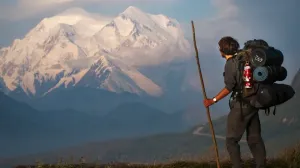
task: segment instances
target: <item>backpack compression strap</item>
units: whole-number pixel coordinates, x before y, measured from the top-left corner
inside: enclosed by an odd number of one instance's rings
[[[266,116],[269,116],[270,112],[270,107],[268,108],[266,108],[265,111]],[[276,106],[274,106],[273,113],[274,117],[276,114]]]

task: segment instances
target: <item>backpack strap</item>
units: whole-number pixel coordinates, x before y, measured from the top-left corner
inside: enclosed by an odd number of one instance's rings
[[[243,111],[243,105],[245,102],[242,97],[242,93],[241,93],[243,89],[242,71],[243,63],[241,60],[243,58],[241,58],[243,53],[240,52],[240,53],[235,54],[233,58],[234,63],[236,67],[237,75],[238,76],[236,80],[238,80],[235,82],[237,82],[239,87],[236,88],[235,91],[238,92],[236,96],[237,101],[239,101],[241,112],[241,118],[240,118],[242,122],[244,120]]]
[[[270,112],[270,107],[268,108],[266,108],[265,111],[266,116],[269,116]],[[276,114],[276,106],[274,106],[273,113],[274,117]]]
[[[275,117],[276,113],[276,106],[275,104],[273,111],[273,114]]]
[[[266,108],[265,111],[266,116],[269,116],[270,112],[270,108]]]

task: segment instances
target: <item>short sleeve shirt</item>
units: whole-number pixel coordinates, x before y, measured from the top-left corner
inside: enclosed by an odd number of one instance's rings
[[[237,84],[237,66],[233,59],[231,58],[227,60],[224,68],[224,78],[225,88],[231,92],[232,91],[233,91]]]

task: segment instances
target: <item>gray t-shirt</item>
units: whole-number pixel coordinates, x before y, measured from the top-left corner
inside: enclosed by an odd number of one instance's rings
[[[231,58],[227,60],[224,68],[224,78],[225,88],[229,90],[230,92],[233,91],[238,84],[237,79],[238,81],[237,74],[237,67],[236,63],[233,58]]]

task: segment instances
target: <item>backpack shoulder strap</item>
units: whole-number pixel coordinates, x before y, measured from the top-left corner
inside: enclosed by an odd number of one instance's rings
[[[233,58],[232,58],[235,65],[236,70],[237,74],[238,78],[237,76],[237,81],[240,86],[238,89],[241,91],[242,87],[242,83],[243,83],[242,77],[243,73],[242,74],[243,68],[243,58],[245,55],[244,50],[239,51]]]

